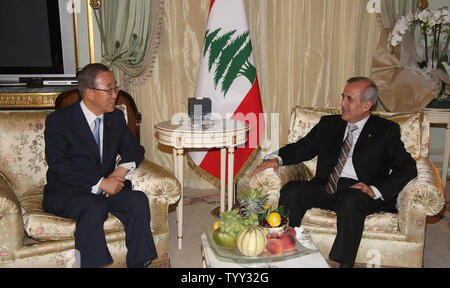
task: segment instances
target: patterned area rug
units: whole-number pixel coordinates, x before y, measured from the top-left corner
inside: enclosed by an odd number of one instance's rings
[[[220,205],[220,197],[219,195],[215,195],[195,196],[186,196],[185,194],[184,199],[184,206],[195,205]]]
[[[184,206],[199,205],[220,205],[220,192],[219,190],[211,189],[199,189],[185,188],[184,191],[183,200]]]
[[[200,205],[201,206],[209,205],[214,206],[220,206],[220,190],[205,190],[185,188],[183,198],[183,202],[184,206]],[[169,213],[175,211],[177,204],[174,204],[169,206]]]

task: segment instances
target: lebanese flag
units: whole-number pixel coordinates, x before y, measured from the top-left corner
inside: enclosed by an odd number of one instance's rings
[[[250,131],[248,135],[248,140],[244,147],[239,147],[235,150],[234,169],[234,178],[258,146],[263,135],[265,124],[259,87],[253,56],[251,40],[246,16],[244,0],[211,0],[208,22],[198,80],[196,94],[196,98],[210,98],[212,103],[212,115],[219,115],[224,119],[232,119],[247,122],[250,126]],[[214,149],[207,151],[188,152],[195,165],[220,180],[220,150]]]

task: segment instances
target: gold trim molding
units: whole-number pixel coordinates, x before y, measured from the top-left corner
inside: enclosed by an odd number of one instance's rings
[[[0,93],[0,108],[4,109],[5,108],[54,108],[56,97],[62,92],[51,92],[47,93]]]
[[[102,3],[101,4],[101,0],[90,0],[89,3],[89,5],[92,6],[90,7],[94,9],[98,9],[100,8]]]
[[[88,31],[89,54],[90,56],[90,63],[95,63],[95,56],[94,37],[93,22],[92,18],[93,13],[92,8],[93,10],[93,4],[96,8],[96,6],[100,7],[101,2],[99,1],[86,0],[87,19]]]
[[[79,46],[78,27],[77,13],[76,10],[77,4],[77,0],[73,0],[72,3],[73,12],[72,14],[74,37],[74,44],[76,69],[77,73],[81,68],[80,67]]]
[[[429,4],[427,0],[420,0],[418,3],[418,8],[421,10],[426,10],[424,9],[428,8]]]

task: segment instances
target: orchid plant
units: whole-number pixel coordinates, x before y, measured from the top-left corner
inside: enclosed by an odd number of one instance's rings
[[[408,31],[411,29],[415,29],[418,25],[420,29],[420,34],[421,38],[420,43],[425,49],[425,58],[422,62],[418,63],[419,67],[427,73],[435,69],[439,69],[442,70],[448,74],[450,74],[450,70],[448,52],[450,37],[450,9],[447,7],[443,7],[435,11],[429,8],[413,13],[411,12],[405,16],[400,17],[394,26],[393,31],[389,34],[388,43],[388,48],[392,50],[400,44]]]

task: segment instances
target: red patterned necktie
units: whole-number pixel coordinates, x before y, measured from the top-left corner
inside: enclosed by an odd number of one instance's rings
[[[326,186],[326,190],[330,195],[336,192],[338,179],[341,173],[349,155],[352,146],[353,138],[353,132],[359,128],[356,125],[348,123],[348,132],[347,136],[344,141],[343,145],[341,149],[341,152],[336,165],[333,170],[329,178]]]

